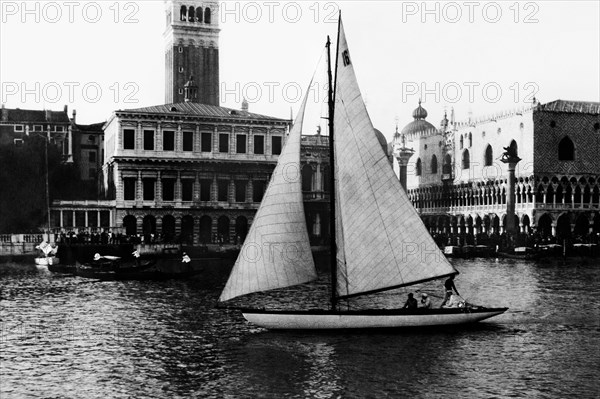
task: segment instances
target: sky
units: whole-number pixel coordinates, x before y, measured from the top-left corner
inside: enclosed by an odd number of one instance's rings
[[[528,105],[535,98],[544,103],[556,100],[600,101],[600,1],[547,1],[458,1],[454,2],[416,1],[291,1],[219,1],[221,105],[240,109],[242,98],[247,98],[251,112],[285,118],[296,112],[321,56],[327,34],[335,43],[338,10],[341,10],[347,38],[359,84],[373,123],[391,141],[397,123],[400,129],[412,120],[411,114],[421,98],[429,114],[427,120],[437,126],[445,113],[454,108],[457,120],[486,115]],[[95,123],[107,120],[114,110],[137,108],[164,103],[164,45],[165,17],[163,1],[0,1],[0,98],[7,108],[47,109],[77,109],[77,123]],[[323,73],[320,67],[319,79],[313,87],[323,87]],[[321,99],[313,90],[312,98]]]

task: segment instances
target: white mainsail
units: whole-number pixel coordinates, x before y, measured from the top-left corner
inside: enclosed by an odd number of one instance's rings
[[[308,95],[308,90],[294,124],[290,132],[256,216],[219,300],[224,301],[250,293],[286,287],[307,282],[318,278],[312,256],[306,224],[301,186],[300,147],[303,121]]]
[[[336,235],[344,239],[338,244],[343,247],[337,251],[344,254],[338,257],[338,297],[348,297],[363,293],[380,291],[454,274],[456,271],[440,251],[423,224],[395,175],[375,134],[358,86],[343,27],[340,20],[337,62],[334,123],[336,167],[337,204],[339,208]]]

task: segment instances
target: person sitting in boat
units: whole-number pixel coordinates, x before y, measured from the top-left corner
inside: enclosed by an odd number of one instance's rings
[[[134,256],[135,260],[135,262],[136,266],[140,266],[140,255],[139,250],[136,249],[132,254]]]
[[[465,307],[465,301],[458,295],[451,294],[451,295],[447,303],[442,307],[447,308],[460,308]]]
[[[451,275],[445,282],[444,284],[445,288],[445,296],[443,301],[440,307],[444,307],[444,305],[448,302],[454,291],[458,295],[460,295],[457,290],[454,283],[454,275]]]
[[[413,293],[409,293],[408,296],[408,298],[406,302],[403,307],[403,309],[417,309],[418,305],[418,304],[417,300],[413,297]]]
[[[421,296],[421,308],[428,309],[430,309],[432,305],[427,293],[422,293]]]

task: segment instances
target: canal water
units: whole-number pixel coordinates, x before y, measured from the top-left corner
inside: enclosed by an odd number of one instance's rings
[[[162,398],[179,397],[216,398],[441,398],[495,398],[516,397],[539,398],[600,398],[600,264],[596,261],[554,261],[543,263],[510,260],[478,259],[453,261],[460,273],[455,282],[460,292],[470,302],[511,308],[507,313],[469,328],[420,331],[360,333],[309,333],[271,332],[248,325],[237,311],[214,307],[228,274],[229,265],[209,265],[194,280],[157,282],[100,282],[49,273],[26,264],[0,264],[0,398]],[[321,282],[305,288],[309,302],[326,299]],[[270,301],[283,301],[283,295],[274,295]]]

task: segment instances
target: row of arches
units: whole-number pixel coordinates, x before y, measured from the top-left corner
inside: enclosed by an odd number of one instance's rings
[[[541,214],[535,223],[528,214],[515,215],[515,226],[519,226],[519,232],[523,234],[534,235],[541,238],[555,237],[559,239],[582,238],[600,234],[600,213],[584,212],[575,213],[569,212],[564,212],[559,214],[545,213]],[[432,234],[444,234],[452,236],[470,235],[475,236],[483,234],[489,236],[503,233],[507,224],[507,215],[487,214],[482,216],[478,214],[468,215],[455,215],[423,216],[422,219],[425,225]]]
[[[555,176],[551,179],[546,178],[538,179],[520,177],[515,185],[515,204],[539,204],[539,206],[558,207],[568,206],[575,208],[589,208],[600,207],[600,182],[592,178],[587,179],[583,177],[579,179],[563,177],[559,179]],[[504,205],[507,201],[507,182],[501,179],[496,181],[461,184],[445,187],[441,186],[425,187],[408,190],[409,198],[416,208],[423,209],[446,207],[474,206],[483,205]]]
[[[185,215],[179,219],[171,215],[166,215],[161,218],[153,215],[146,215],[142,217],[137,217],[133,215],[126,215],[123,219],[123,227],[127,236],[133,236],[142,235],[148,242],[156,238],[166,242],[182,242],[192,244],[225,243],[239,243],[244,240],[248,232],[249,221],[245,216],[238,216],[234,220],[224,215],[214,218],[208,215],[196,218],[191,215]]]
[[[182,5],[180,9],[180,21],[185,21],[202,23],[203,22],[207,24],[211,24],[211,11],[208,7],[203,10],[202,7],[197,7]]]

